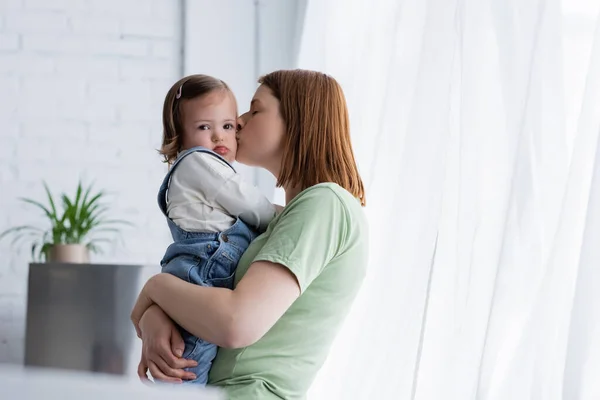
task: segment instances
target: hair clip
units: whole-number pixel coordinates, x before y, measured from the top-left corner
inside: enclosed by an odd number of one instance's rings
[[[182,91],[183,83],[179,88],[176,94],[176,99],[180,99],[182,95]]]

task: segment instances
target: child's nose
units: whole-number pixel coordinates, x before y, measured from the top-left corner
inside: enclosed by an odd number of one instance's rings
[[[224,132],[222,129],[216,128],[218,129],[214,129],[212,133],[212,140],[215,142],[222,141],[224,136]]]

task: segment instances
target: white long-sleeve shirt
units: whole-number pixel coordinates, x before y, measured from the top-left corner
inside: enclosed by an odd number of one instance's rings
[[[183,229],[192,232],[218,232],[226,230],[233,225],[238,217],[251,227],[263,231],[274,217],[276,213],[275,206],[254,186],[243,181],[242,177],[226,164],[215,156],[200,152],[194,152],[182,159],[171,176],[167,194],[167,213],[170,219]]]

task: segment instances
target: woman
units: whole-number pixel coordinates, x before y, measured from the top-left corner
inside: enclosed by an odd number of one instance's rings
[[[364,278],[367,261],[367,223],[361,208],[365,203],[364,187],[358,172],[351,146],[348,114],[343,91],[333,78],[319,72],[296,70],[273,72],[263,77],[251,103],[251,110],[239,118],[238,157],[240,162],[265,168],[277,177],[278,185],[285,189],[286,205],[282,213],[273,220],[266,232],[255,240],[241,258],[237,269],[234,290],[195,286],[168,274],[159,274],[149,280],[142,291],[132,313],[132,320],[143,342],[142,358],[138,372],[145,379],[148,368],[155,379],[174,382],[194,377],[182,369],[192,366],[193,362],[181,359],[182,342],[173,320],[194,335],[221,347],[209,375],[209,384],[223,387],[230,399],[303,398],[323,362]]]

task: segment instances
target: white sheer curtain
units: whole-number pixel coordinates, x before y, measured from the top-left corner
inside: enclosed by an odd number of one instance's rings
[[[367,188],[367,213],[370,219],[371,255],[369,275],[357,302],[310,394],[311,399],[600,399],[600,147],[600,29],[593,29],[600,1],[533,0],[316,0],[308,2],[298,67],[322,70],[336,77],[344,87],[350,107],[354,144]],[[565,19],[565,7],[572,7],[573,18]]]

